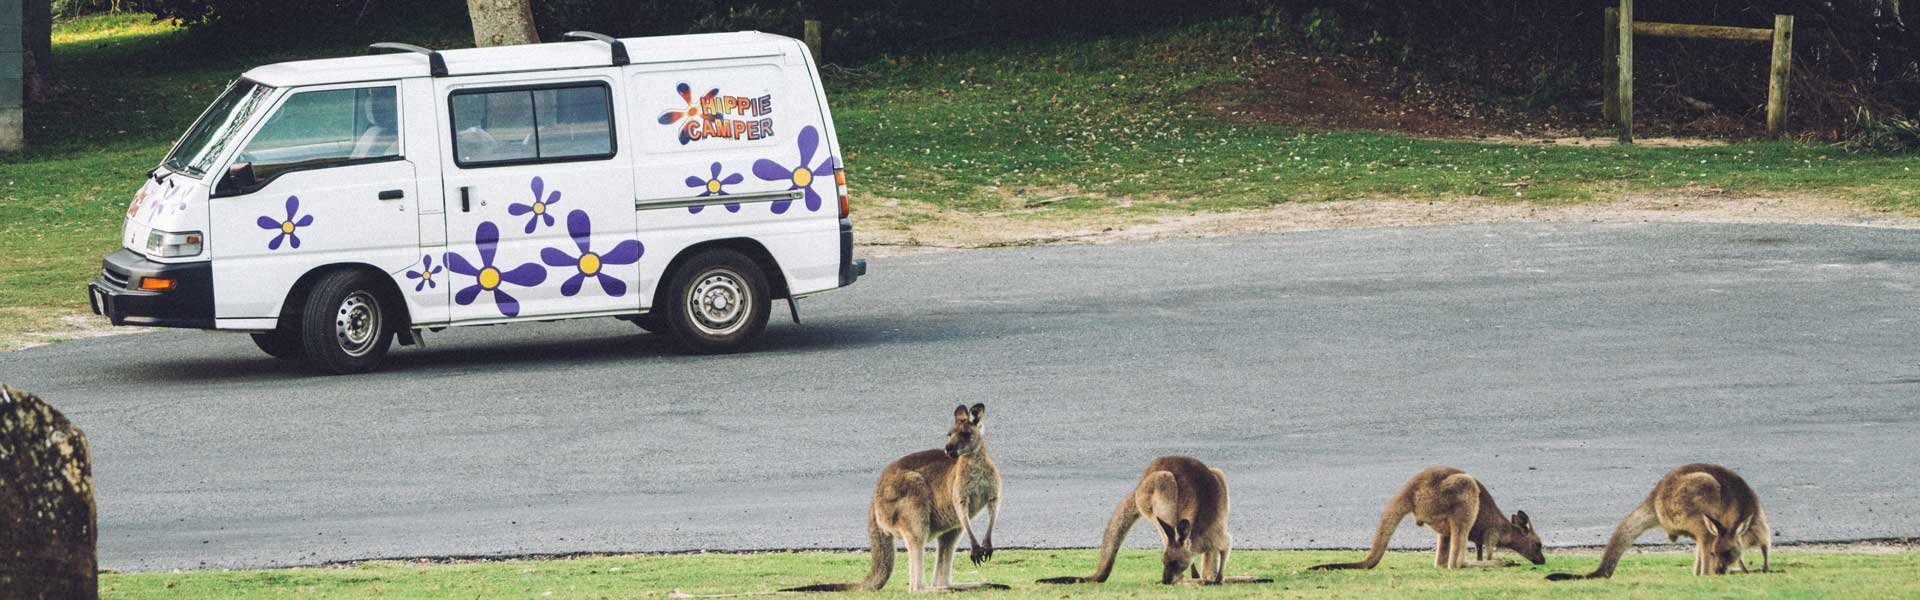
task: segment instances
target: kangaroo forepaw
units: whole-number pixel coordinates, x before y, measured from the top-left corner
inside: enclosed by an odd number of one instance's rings
[[[990,545],[977,545],[972,547],[970,554],[970,558],[973,564],[979,565],[992,559],[993,549]]]

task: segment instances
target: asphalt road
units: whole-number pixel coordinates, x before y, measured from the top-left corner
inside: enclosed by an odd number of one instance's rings
[[[1153,456],[1186,452],[1226,470],[1234,493],[1232,531],[1240,548],[1363,546],[1385,499],[1418,468],[1447,463],[1474,472],[1508,511],[1527,509],[1550,545],[1597,544],[1668,468],[1696,460],[1729,464],[1758,488],[1781,542],[1920,535],[1920,365],[1916,365],[1920,232],[1813,226],[1657,225],[1510,225],[1339,231],[1092,247],[1047,247],[933,254],[875,260],[867,280],[801,305],[805,325],[775,323],[759,353],[719,357],[675,356],[660,339],[611,319],[449,330],[393,355],[390,369],[363,377],[314,377],[264,357],[242,336],[173,332],[90,339],[0,355],[0,378],[48,397],[88,433],[95,457],[103,567],[126,570],[287,565],[360,558],[545,552],[856,547],[864,544],[864,511],[878,468],[901,454],[940,445],[955,403],[986,402],[990,445],[1007,483],[999,546],[1095,546],[1104,518]],[[1431,544],[1408,523],[1396,542]]]

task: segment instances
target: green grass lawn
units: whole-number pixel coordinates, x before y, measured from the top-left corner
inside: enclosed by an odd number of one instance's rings
[[[978,592],[984,598],[1148,597],[1473,598],[1529,597],[1750,598],[1920,597],[1920,553],[1801,553],[1788,550],[1774,554],[1776,573],[1706,577],[1690,576],[1691,552],[1630,553],[1612,580],[1548,583],[1543,576],[1554,571],[1586,572],[1598,562],[1594,554],[1550,556],[1548,565],[1441,572],[1426,553],[1393,553],[1374,571],[1307,572],[1309,565],[1358,559],[1359,552],[1291,551],[1234,552],[1227,575],[1272,577],[1275,583],[1166,588],[1158,585],[1158,552],[1125,551],[1110,582],[1098,585],[1052,586],[1032,583],[1041,577],[1087,574],[1096,556],[1093,550],[998,551],[993,561],[978,568],[961,560],[955,571],[956,583],[989,581],[1014,586],[1010,592]],[[714,554],[610,557],[447,564],[372,562],[353,566],[268,570],[104,575],[101,582],[103,598],[664,598],[676,589],[692,595],[758,592],[811,583],[857,580],[867,569],[864,553]],[[902,554],[884,595],[905,595],[905,560]]]
[[[1711,186],[1732,194],[1816,194],[1857,200],[1867,207],[1906,211],[1920,205],[1920,156],[1859,156],[1821,145],[1765,143],[1696,148],[1591,148],[1427,140],[1378,133],[1316,132],[1217,120],[1205,100],[1248,76],[1253,49],[1270,35],[1249,22],[1232,21],[1120,38],[1054,40],[899,57],[830,73],[827,82],[857,203],[877,196],[970,213],[1019,212],[1024,217],[1151,214],[1261,207],[1279,203],[1369,197],[1495,197],[1527,202],[1568,202],[1625,192]],[[159,161],[171,141],[227,83],[250,66],[285,60],[358,54],[368,40],[395,39],[447,48],[464,43],[459,31],[368,33],[366,39],[326,46],[270,45],[252,51],[210,50],[182,30],[140,15],[111,15],[59,23],[53,36],[58,97],[29,111],[29,150],[0,161],[0,350],[12,333],[46,328],[59,315],[84,310],[82,286],[97,270],[100,257],[114,248],[123,211],[144,172]],[[1009,208],[1008,195],[1018,188],[1074,198],[1033,209]]]

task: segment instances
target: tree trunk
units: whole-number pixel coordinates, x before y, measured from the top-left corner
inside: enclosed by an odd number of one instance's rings
[[[467,0],[476,46],[482,47],[539,43],[531,11],[531,0]]]

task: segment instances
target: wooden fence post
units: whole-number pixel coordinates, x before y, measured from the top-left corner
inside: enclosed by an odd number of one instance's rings
[[[803,23],[803,41],[811,53],[816,64],[825,63],[822,52],[822,37],[820,21],[813,19],[806,19]]]
[[[1620,26],[1618,8],[1608,7],[1603,10],[1603,64],[1602,68],[1603,80],[1603,119],[1608,123],[1615,123],[1618,119],[1618,58],[1620,35],[1619,30]]]
[[[1777,137],[1784,134],[1785,119],[1788,108],[1789,84],[1790,79],[1794,17],[1790,15],[1776,15],[1772,38],[1772,55],[1770,69],[1770,80],[1767,110],[1767,128],[1770,135]]]
[[[1632,129],[1633,125],[1632,111],[1633,101],[1633,0],[1620,0],[1617,21],[1619,30],[1617,59],[1618,63],[1617,100],[1619,139],[1621,144],[1631,144],[1633,137]]]

